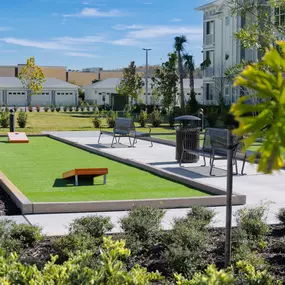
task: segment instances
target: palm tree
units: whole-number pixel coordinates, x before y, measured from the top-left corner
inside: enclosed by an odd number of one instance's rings
[[[184,67],[189,76],[190,87],[191,93],[194,93],[194,74],[195,66],[193,56],[187,53],[188,54],[183,55],[184,65]]]
[[[183,55],[184,65],[184,67],[189,76],[190,88],[191,92],[190,93],[190,98],[189,103],[190,107],[189,111],[194,114],[198,109],[199,108],[198,103],[196,99],[194,87],[194,76],[195,66],[193,56],[187,53],[188,54]]]
[[[186,36],[183,36],[183,35],[179,37],[175,37],[175,39],[174,48],[177,54],[178,58],[178,66],[180,81],[180,104],[182,109],[184,109],[185,105],[184,98],[183,79],[184,76],[183,67],[182,53],[184,50],[184,45],[187,41]]]

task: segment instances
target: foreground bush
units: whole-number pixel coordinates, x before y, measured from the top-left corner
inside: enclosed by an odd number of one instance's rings
[[[139,116],[140,125],[141,127],[145,127],[147,119],[148,119],[148,116],[147,111],[141,110]]]
[[[9,112],[5,110],[6,111],[1,111],[0,114],[0,126],[3,128],[8,128],[9,126]]]
[[[22,110],[21,109],[18,115],[17,122],[19,127],[21,128],[25,128],[27,123],[28,117],[27,113]]]
[[[130,255],[130,251],[126,249],[124,241],[114,241],[110,238],[104,238],[96,268],[91,268],[86,265],[86,261],[92,256],[92,252],[79,252],[61,265],[55,265],[57,257],[52,257],[51,262],[47,263],[41,271],[35,266],[26,265],[19,262],[17,255],[12,254],[6,258],[2,253],[0,256],[0,283],[5,285],[20,284],[26,285],[33,284],[54,284],[63,285],[86,284],[125,285],[129,284],[146,285],[150,284],[154,281],[161,280],[162,278],[159,273],[148,273],[145,268],[142,268],[137,265],[127,270],[122,261]]]
[[[88,216],[81,218],[77,219],[72,222],[69,227],[69,234],[58,239],[53,242],[53,247],[59,256],[61,261],[67,260],[68,257],[75,253],[79,250],[84,251],[88,250],[92,250],[102,243],[104,234],[109,231],[113,228],[109,217],[95,216]]]
[[[130,211],[129,215],[121,219],[121,226],[124,232],[128,247],[135,253],[148,252],[152,246],[158,243],[162,232],[161,222],[164,216],[165,211],[160,209],[149,207],[138,207]]]
[[[95,115],[92,121],[95,128],[100,128],[102,124],[102,118],[100,116],[96,115]]]
[[[285,225],[285,208],[281,208],[278,213],[277,216],[278,220],[284,225]]]
[[[114,128],[115,126],[115,122],[117,117],[117,113],[111,110],[111,112],[110,110],[107,114],[107,123],[109,127],[110,128]]]
[[[15,252],[20,253],[24,249],[31,247],[34,247],[35,244],[43,239],[43,236],[39,227],[25,224],[17,224],[14,222],[8,220],[0,222],[0,244],[1,248],[8,252]]]

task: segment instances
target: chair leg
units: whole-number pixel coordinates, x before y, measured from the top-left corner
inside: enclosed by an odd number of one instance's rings
[[[100,139],[102,134],[102,132],[100,132],[98,140],[98,145],[100,143]]]
[[[238,170],[237,159],[234,159],[234,163],[235,167],[236,170],[235,175],[238,175]]]
[[[211,165],[210,170],[210,174],[209,172],[210,176],[215,176],[211,174],[213,173],[212,172],[214,164],[214,157],[210,159],[210,167]]]
[[[205,167],[206,166],[206,162],[205,155],[203,155],[203,158],[204,164],[200,166],[202,167]]]
[[[243,160],[243,163],[241,173],[241,175],[246,175],[244,172],[245,163],[246,161],[246,154]]]
[[[120,144],[120,138],[119,136],[118,141],[116,139],[116,143]]]
[[[114,135],[112,141],[111,146],[113,149],[114,145],[113,147],[114,142],[114,139],[116,139]]]
[[[182,162],[184,154],[184,150],[182,150],[181,157],[180,156],[179,166],[181,167]]]
[[[151,147],[153,147],[153,144],[151,136],[150,137]]]
[[[129,139],[129,145],[130,143],[129,147],[132,147],[133,146],[131,142],[130,136],[128,137]]]

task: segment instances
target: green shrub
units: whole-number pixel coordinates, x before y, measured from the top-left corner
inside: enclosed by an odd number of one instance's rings
[[[61,108],[60,106],[57,106],[56,109],[57,112],[60,112]]]
[[[168,234],[168,238],[167,247],[163,255],[165,265],[169,272],[176,272],[181,273],[188,278],[192,277],[197,270],[201,270],[205,265],[204,260],[205,253],[208,245],[209,235],[205,227],[205,221],[196,219],[192,217],[180,218],[174,220],[173,228]]]
[[[111,110],[111,112],[110,110],[107,114],[107,123],[110,128],[114,128],[115,126],[115,122],[117,117],[117,113],[116,112]]]
[[[73,106],[71,104],[69,107],[69,111],[72,112],[73,110]]]
[[[20,111],[17,118],[17,122],[19,127],[21,128],[25,128],[27,123],[28,118],[28,114],[22,110],[20,110]]]
[[[96,216],[87,216],[77,219],[76,219],[70,224],[69,229],[69,233],[79,234],[80,233],[85,232],[91,235],[92,237],[97,238],[101,237],[107,232],[113,229],[113,225],[110,220],[110,217]]]
[[[212,221],[215,216],[215,212],[212,209],[198,205],[193,205],[191,209],[187,214],[187,217],[194,220],[199,221],[200,221],[203,226],[204,224],[203,228],[209,225]]]
[[[66,107],[68,106],[63,106],[63,111],[66,112],[68,108]]]
[[[173,127],[175,124],[175,116],[174,112],[171,112],[169,115],[169,123],[170,127]]]
[[[145,127],[147,119],[148,119],[148,115],[146,111],[142,110],[140,112],[139,119],[141,127]]]
[[[79,106],[77,106],[79,105],[75,106],[75,111],[78,112],[79,110]]]
[[[254,247],[257,246],[262,247],[265,241],[265,237],[269,232],[269,228],[266,222],[266,214],[268,210],[268,205],[265,204],[255,208],[244,208],[237,211],[236,216],[237,227],[233,232],[234,238],[238,245],[244,242],[249,243]]]
[[[195,274],[191,280],[188,280],[180,274],[174,274],[177,284],[182,285],[232,285],[236,284],[235,282],[235,278],[232,271],[230,269],[226,271],[222,270],[217,270],[216,266],[214,265],[209,265],[205,271],[204,273],[199,272]]]
[[[9,112],[3,111],[1,111],[0,114],[0,126],[3,128],[8,128],[9,126]]]
[[[17,108],[14,104],[13,109],[15,113],[17,110]]]
[[[29,105],[28,107],[28,111],[31,112],[33,112],[33,108],[32,105]]]
[[[129,212],[128,216],[121,219],[121,227],[126,235],[127,243],[131,250],[135,253],[147,251],[155,244],[157,243],[160,237],[162,229],[161,222],[164,216],[165,211],[156,208],[148,207],[137,207]]]
[[[52,104],[50,107],[51,112],[54,112],[55,110],[55,106]]]
[[[44,106],[44,111],[47,112],[48,112],[49,108],[48,106]]]
[[[217,125],[218,118],[218,114],[216,109],[213,108],[209,110],[209,112],[206,117],[207,119],[207,120],[209,127],[213,128],[214,127]]]
[[[96,115],[96,117],[95,115],[92,121],[95,128],[100,128],[102,124],[102,118],[101,117]]]
[[[86,104],[86,111],[89,112],[90,112],[90,106],[87,102]]]
[[[80,106],[80,110],[83,112],[85,110],[85,106],[83,102]]]
[[[153,127],[159,127],[161,123],[161,115],[159,110],[154,110],[152,113],[152,123]]]
[[[281,208],[278,213],[277,216],[278,220],[284,225],[285,225],[285,208]]]
[[[127,105],[125,105],[124,109],[124,113],[123,113],[125,118],[131,118],[132,116],[131,111],[131,107],[128,103]]]
[[[261,270],[256,270],[255,265],[250,263],[251,262],[243,261],[239,261],[236,263],[237,273],[237,284],[244,284],[257,285],[261,284],[268,285],[280,285],[283,283],[279,280],[278,280],[273,276],[269,273],[267,269]]]
[[[36,106],[36,111],[39,112],[40,112],[40,105],[38,103]]]
[[[0,283],[5,285],[20,284],[51,284],[66,285],[85,284],[124,285],[130,284],[145,285],[155,284],[153,282],[158,281],[163,279],[159,273],[148,273],[146,269],[137,265],[127,269],[123,261],[130,256],[130,251],[126,249],[124,241],[114,241],[110,238],[104,238],[103,244],[100,249],[98,260],[95,267],[88,266],[88,260],[94,256],[91,251],[84,252],[79,252],[61,265],[57,264],[57,257],[52,257],[50,262],[46,264],[41,271],[34,265],[21,264],[15,254],[5,257],[3,253],[0,253]]]
[[[43,239],[42,233],[40,228],[36,226],[33,226],[25,224],[17,224],[12,221],[7,220],[0,222],[0,247],[4,249],[7,253],[12,252],[21,252],[21,250],[27,248],[34,247],[35,244]]]

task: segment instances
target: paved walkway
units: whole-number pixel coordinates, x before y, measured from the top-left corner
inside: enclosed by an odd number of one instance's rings
[[[52,134],[59,137],[91,147],[97,148],[104,152],[132,160],[148,164],[185,177],[190,177],[195,180],[221,188],[226,188],[226,161],[218,161],[214,164],[220,168],[214,170],[215,177],[209,176],[209,167],[201,167],[202,161],[194,164],[187,164],[182,169],[175,160],[175,147],[154,143],[153,148],[149,147],[149,142],[145,141],[139,140],[136,148],[128,148],[128,139],[121,139],[121,143],[114,148],[110,148],[112,137],[107,135],[103,135],[99,146],[97,143],[99,132],[49,132]],[[283,170],[272,175],[266,175],[257,173],[256,165],[251,165],[246,162],[245,171],[247,176],[234,176],[233,191],[247,196],[247,207],[257,206],[262,202],[271,202],[268,215],[267,222],[271,224],[277,223],[276,214],[281,207],[285,207],[285,171]],[[110,216],[115,226],[113,232],[120,232],[119,220],[128,213],[124,211],[122,212],[84,213],[64,214],[35,215],[17,216],[12,218],[18,221],[40,225],[46,235],[61,235],[66,233],[68,225],[73,219],[88,215],[99,215]],[[187,213],[188,209],[169,209],[166,213],[163,223],[164,229],[169,229],[174,218],[183,216]],[[225,207],[212,207],[217,212],[213,226],[222,228],[225,224]],[[243,206],[234,206],[234,213]],[[239,162],[239,169],[241,169],[241,162]]]

